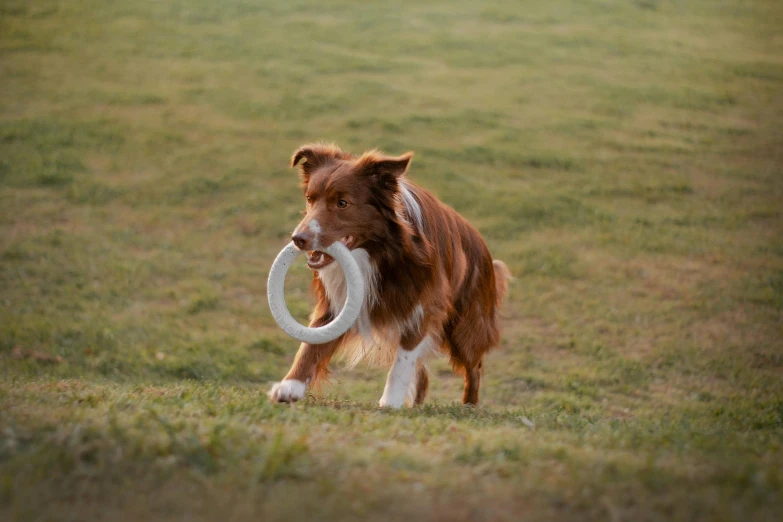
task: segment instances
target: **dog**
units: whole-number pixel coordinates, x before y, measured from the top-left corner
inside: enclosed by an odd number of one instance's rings
[[[307,253],[307,265],[314,271],[311,289],[317,301],[309,320],[312,328],[330,323],[341,310],[346,298],[345,274],[332,257],[321,251],[337,240],[345,244],[360,267],[365,281],[365,298],[360,315],[353,327],[334,341],[318,345],[302,343],[287,375],[268,392],[271,402],[294,402],[304,397],[306,390],[328,376],[328,364],[334,355],[342,356],[350,367],[362,361],[390,368],[379,406],[398,408],[407,402],[415,406],[425,401],[429,380],[426,362],[429,355],[438,352],[448,355],[454,372],[464,376],[463,404],[478,405],[483,358],[500,340],[498,313],[511,276],[505,263],[493,259],[479,232],[459,214],[405,176],[414,153],[393,157],[373,150],[356,157],[331,144],[307,144],[292,155],[291,167],[300,165],[301,181],[307,211],[291,237],[297,248]]]

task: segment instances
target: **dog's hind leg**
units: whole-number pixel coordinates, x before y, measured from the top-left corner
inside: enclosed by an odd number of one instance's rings
[[[471,369],[465,369],[463,398],[462,400],[463,404],[477,405],[479,401],[479,393],[482,368],[482,364],[480,361],[477,366]]]
[[[477,405],[479,401],[479,393],[481,380],[483,356],[499,341],[499,334],[495,321],[488,321],[476,314],[468,314],[460,319],[446,331],[452,366],[455,372],[464,376],[463,404]]]

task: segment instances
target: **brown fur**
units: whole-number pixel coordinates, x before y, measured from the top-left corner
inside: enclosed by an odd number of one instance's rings
[[[368,310],[373,330],[399,332],[394,339],[403,349],[412,350],[428,335],[434,339],[439,349],[449,355],[453,369],[465,377],[464,404],[478,404],[483,356],[499,343],[498,309],[506,292],[510,275],[505,263],[493,259],[478,231],[466,220],[427,191],[403,177],[412,157],[411,153],[396,157],[387,156],[375,150],[356,158],[332,145],[305,145],[291,157],[294,166],[301,162],[302,188],[308,199],[306,215],[297,229],[295,239],[303,250],[311,250],[316,239],[321,249],[347,236],[355,238],[350,247],[366,249],[377,273],[377,303]],[[329,359],[359,333],[351,330],[337,340],[318,346],[303,343],[286,378],[312,384],[327,375]],[[310,321],[314,327],[332,321],[332,311],[322,280],[315,273],[311,287],[317,302]],[[426,395],[429,380],[425,364],[417,367],[415,403],[420,404]],[[421,224],[405,209],[402,187],[407,187],[421,209]],[[419,305],[424,309],[420,324],[401,328]],[[316,238],[307,226],[317,220],[320,231]],[[341,199],[348,205],[341,209]]]
[[[417,369],[416,384],[416,392],[414,401],[414,405],[419,405],[423,403],[428,390],[429,380],[427,368],[421,363]]]

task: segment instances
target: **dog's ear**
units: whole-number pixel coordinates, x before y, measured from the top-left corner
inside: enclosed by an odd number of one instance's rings
[[[302,169],[303,173],[307,174],[319,166],[331,160],[340,159],[347,159],[351,157],[335,145],[327,144],[308,144],[299,148],[292,157],[290,166],[295,167],[303,160]]]
[[[395,187],[398,178],[406,172],[411,160],[413,156],[413,152],[409,152],[397,157],[387,156],[381,154],[376,151],[371,151],[363,155],[358,162],[358,166],[364,173],[372,178],[378,185],[389,187]]]
[[[343,160],[350,159],[350,154],[344,152],[337,146],[330,144],[308,144],[299,148],[293,155],[291,161],[291,166],[294,167],[303,162],[300,169],[302,188],[306,189],[308,183],[312,172],[320,166],[335,160]]]
[[[393,176],[397,178],[401,177],[407,171],[414,152],[408,152],[398,157],[385,158],[377,162],[375,166],[377,170],[385,175]]]

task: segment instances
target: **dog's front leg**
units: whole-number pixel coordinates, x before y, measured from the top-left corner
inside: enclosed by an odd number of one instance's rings
[[[430,337],[425,337],[414,349],[406,349],[402,346],[398,348],[394,363],[388,374],[386,383],[383,394],[379,402],[379,406],[384,407],[400,408],[404,404],[406,397],[410,397],[412,404],[414,399],[411,395],[412,390],[415,394],[415,387],[411,386],[413,377],[417,367],[417,362],[421,356],[431,349],[432,344]]]
[[[340,336],[336,340],[321,344],[301,343],[292,366],[282,382],[274,384],[268,395],[272,402],[295,402],[304,397],[307,386],[315,382],[322,374],[326,373],[329,361],[341,342],[344,336]],[[322,326],[331,320],[331,316],[312,321],[310,327]]]

